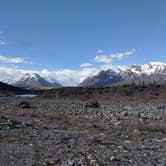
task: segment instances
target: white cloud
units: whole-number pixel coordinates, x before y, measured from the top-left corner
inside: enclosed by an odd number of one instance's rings
[[[137,49],[133,49],[125,52],[121,52],[113,54],[112,54],[109,56],[113,59],[123,60],[121,59],[126,58],[130,56],[135,54],[136,50]]]
[[[108,55],[109,54],[103,54],[104,51],[103,50],[99,50],[97,51],[98,55],[95,55],[97,56],[93,59],[97,62],[99,62],[108,64],[117,59],[119,60],[123,60],[121,59],[126,58],[130,56],[135,54],[136,50],[137,49],[133,49],[128,51],[122,52],[120,52]]]
[[[61,84],[70,86],[73,85],[77,85],[82,81],[89,76],[91,76],[97,73],[98,71],[98,69],[90,67],[91,68],[84,68],[80,70],[75,70],[65,69],[53,71],[48,71],[50,70],[45,69],[39,72],[39,74],[45,78],[46,78],[51,81],[54,80],[56,80],[61,83]]]
[[[100,49],[96,52],[99,54],[103,54],[105,52],[101,49]]]
[[[44,69],[40,71],[30,70],[24,70],[13,68],[4,67],[0,67],[0,72],[1,78],[0,76],[0,81],[6,81],[8,84],[8,81],[13,82],[17,81],[19,79],[26,73],[37,73],[39,74],[46,79],[51,82],[53,82],[57,81],[63,85],[66,86],[76,86],[86,78],[89,76],[92,76],[98,73],[99,71],[99,69],[93,68],[84,68],[80,70],[72,70],[68,69],[56,70],[50,70]]]
[[[122,53],[118,53],[109,55],[101,53],[100,53],[93,59],[97,62],[103,63],[96,67],[97,68],[91,66],[93,65],[90,63],[84,63],[80,65],[81,69],[79,70],[64,69],[52,70],[44,69],[40,71],[23,70],[16,68],[2,67],[1,65],[0,70],[0,81],[7,80],[11,80],[15,81],[19,79],[22,75],[28,72],[31,73],[37,73],[41,75],[43,77],[52,82],[57,81],[63,85],[66,86],[75,86],[79,84],[81,82],[87,77],[96,75],[100,70],[112,69],[115,67],[113,66],[112,66],[111,62],[116,59],[120,60],[124,58],[132,55],[135,53],[135,49],[133,49]],[[12,63],[16,64],[21,63],[31,63],[24,58],[18,57],[14,58],[10,58],[6,56],[2,56],[1,54],[0,59],[0,61],[2,61],[6,63]],[[120,67],[118,67],[122,70],[124,68]]]
[[[2,36],[3,36],[5,32],[1,30],[0,29],[0,34],[1,38],[0,41],[0,45],[7,45],[8,44],[7,41],[6,42],[3,38],[2,40]]]
[[[90,63],[84,63],[79,66],[81,67],[89,67],[94,66]]]
[[[29,62],[23,58],[19,57],[14,58],[10,58],[6,56],[0,55],[0,61],[2,61],[6,63],[22,63],[31,64],[31,62]]]
[[[91,68],[84,68],[80,70],[73,70],[67,69],[57,70],[53,70],[51,71],[46,69],[39,71],[28,70],[24,70],[13,68],[4,67],[0,67],[0,72],[1,78],[0,76],[0,81],[6,81],[8,84],[8,81],[12,82],[16,81],[22,77],[25,73],[37,73],[39,74],[46,79],[52,82],[58,81],[60,83],[65,86],[75,86],[79,84],[81,82],[86,78],[89,76],[92,76],[98,73],[99,71],[99,69],[90,67]]]
[[[6,41],[0,40],[0,45],[7,45],[7,42]]]
[[[103,64],[105,65],[101,66],[101,70],[106,70],[114,68],[114,66],[110,64]]]
[[[110,63],[112,62],[112,58],[108,56],[103,54],[104,55],[98,55],[93,59],[97,62],[108,63]]]
[[[0,74],[1,78],[0,76],[0,81],[5,81],[3,80],[8,81],[10,80],[11,81],[17,81],[15,80],[19,79],[19,77],[24,73],[20,70],[18,70],[14,68],[0,67]]]

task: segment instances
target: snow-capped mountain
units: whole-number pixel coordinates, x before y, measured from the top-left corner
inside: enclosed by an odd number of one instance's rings
[[[44,88],[57,87],[61,87],[61,85],[59,83],[55,82],[50,82],[46,80],[46,79],[42,77],[38,74],[34,73],[27,73],[23,75],[19,80],[14,83],[14,85],[18,87],[31,88]]]
[[[131,70],[132,71],[135,73],[139,74],[143,74],[143,73],[148,75],[153,74],[161,74],[166,71],[166,64],[161,62],[150,62],[150,63],[142,65],[133,65],[129,67]]]
[[[155,81],[160,84],[161,84],[165,83],[166,79],[166,64],[161,62],[151,62],[143,65],[139,65],[135,64],[127,67],[119,67],[121,66],[115,67],[111,67],[111,69],[104,70],[100,71],[97,75],[86,78],[79,86],[87,87],[88,86],[92,87],[105,86],[109,86],[123,84],[128,84],[133,82],[138,83],[142,82],[143,81],[146,83],[151,83]]]

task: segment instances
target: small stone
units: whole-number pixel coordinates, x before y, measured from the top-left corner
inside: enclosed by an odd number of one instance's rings
[[[137,135],[141,133],[138,129],[134,129],[133,133],[134,131],[134,135],[135,133]]]
[[[116,156],[111,156],[110,160],[113,161],[114,161],[115,157]]]

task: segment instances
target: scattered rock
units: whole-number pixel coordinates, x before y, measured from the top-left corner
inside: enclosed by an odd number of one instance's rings
[[[99,102],[95,100],[96,101],[91,101],[85,104],[85,107],[95,108],[99,108],[100,106]]]
[[[137,129],[134,129],[134,131],[133,131],[135,135],[138,135],[142,133]]]
[[[7,119],[6,120],[6,121],[0,123],[0,130],[7,130],[16,128],[20,128],[21,124],[20,122],[15,121]]]
[[[143,101],[136,100],[133,107],[133,101],[131,101],[126,98],[118,102],[113,99],[106,101],[102,100],[102,104],[95,99],[88,101],[83,100],[44,98],[34,98],[26,100],[25,98],[18,98],[16,99],[11,97],[9,98],[1,98],[0,119],[0,147],[1,151],[0,160],[0,165],[13,166],[25,165],[58,166],[62,165],[67,166],[82,166],[89,165],[93,166],[102,165],[113,165],[130,166],[149,165],[164,166],[166,162],[166,145],[165,127],[166,117],[166,113],[163,107],[158,107],[158,105],[165,106],[165,100],[157,102],[157,100],[148,104]],[[18,109],[21,108],[32,108],[32,106],[37,109]]]
[[[24,101],[20,103],[19,102],[18,107],[26,109],[31,108],[29,103],[28,102],[24,102]]]

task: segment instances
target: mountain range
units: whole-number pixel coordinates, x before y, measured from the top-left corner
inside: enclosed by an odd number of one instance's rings
[[[135,64],[125,67],[127,66],[112,66],[106,69],[103,69],[99,71],[96,75],[92,75],[84,79],[78,86],[81,87],[107,87],[115,85],[130,84],[134,82],[134,83],[139,84],[142,82],[146,83],[152,83],[156,82],[158,84],[162,84],[166,83],[166,63],[158,62],[149,62],[149,63],[141,65]],[[18,87],[25,88],[55,88],[62,87],[62,85],[54,78],[50,80],[50,79],[45,78],[40,75],[36,73],[25,73],[21,78],[16,81],[12,80],[2,80],[2,82]]]
[[[166,64],[161,62],[150,62],[150,63],[142,65],[138,65],[136,64],[126,67],[119,66],[110,68],[111,69],[106,69],[101,71],[96,75],[95,76],[91,76],[87,78],[82,82],[77,86],[84,87],[108,87],[114,85],[130,84],[134,82],[134,83],[138,84],[142,82],[146,83],[152,83],[157,82],[155,83],[161,84],[166,83]]]

